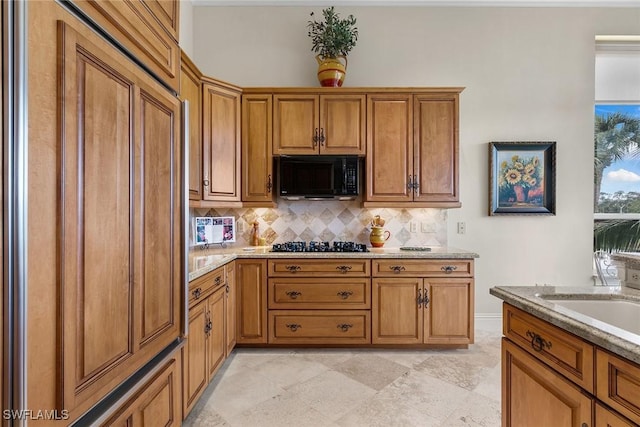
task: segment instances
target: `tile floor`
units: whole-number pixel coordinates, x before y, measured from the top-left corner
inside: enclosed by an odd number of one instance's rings
[[[255,427],[307,426],[330,427],[417,426],[422,427],[477,426],[500,427],[500,330],[491,330],[476,330],[476,343],[466,350],[328,349],[236,349],[220,370],[184,423],[186,427],[212,426]]]

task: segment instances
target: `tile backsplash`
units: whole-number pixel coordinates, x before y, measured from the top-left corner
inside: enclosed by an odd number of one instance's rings
[[[362,208],[360,200],[348,201],[290,201],[279,199],[277,208],[190,208],[190,216],[234,216],[236,220],[236,241],[233,245],[242,247],[251,245],[251,234],[254,220],[259,222],[260,237],[264,237],[268,245],[290,241],[308,241],[315,240],[332,242],[339,240],[370,244],[369,239],[372,218],[377,214],[386,221],[384,226],[391,234],[384,246],[447,246],[447,209],[423,208],[398,209],[386,208]],[[411,233],[411,223],[415,224],[416,231]]]

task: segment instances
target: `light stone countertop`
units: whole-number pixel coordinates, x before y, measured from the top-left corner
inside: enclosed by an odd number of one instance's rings
[[[569,309],[544,298],[575,300],[596,300],[620,299],[640,303],[640,291],[622,286],[565,287],[561,286],[543,286],[497,286],[490,289],[491,294],[524,311],[542,319],[616,354],[640,364],[640,335],[622,329]]]
[[[615,261],[624,262],[625,266],[628,268],[636,269],[640,269],[640,253],[631,253],[622,252],[618,253],[612,253],[610,256],[611,259]]]
[[[258,258],[276,259],[281,258],[309,258],[313,259],[332,258],[392,258],[415,259],[470,259],[480,257],[477,253],[455,248],[432,246],[430,251],[407,251],[401,250],[397,247],[379,248],[368,248],[369,252],[360,253],[340,252],[271,252],[272,246],[243,247],[231,247],[223,248],[215,247],[207,249],[194,249],[189,252],[189,282],[235,259]]]

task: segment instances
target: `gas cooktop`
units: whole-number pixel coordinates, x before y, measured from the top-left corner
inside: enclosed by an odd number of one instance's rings
[[[278,244],[273,244],[271,252],[369,252],[366,245],[353,242],[338,241],[331,244],[327,242],[312,241],[307,244],[305,241],[294,241]]]

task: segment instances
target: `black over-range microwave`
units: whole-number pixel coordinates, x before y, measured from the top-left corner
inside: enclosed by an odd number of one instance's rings
[[[302,156],[281,156],[278,160],[278,172],[279,196],[291,200],[298,200],[302,199],[313,200],[335,199],[346,200],[355,199],[359,193],[360,161],[357,156],[339,156],[306,155]]]

